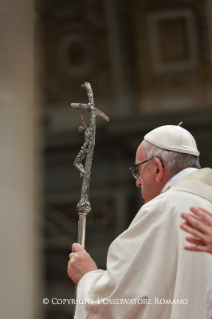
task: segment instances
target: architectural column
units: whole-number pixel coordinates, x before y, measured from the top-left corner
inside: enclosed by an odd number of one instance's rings
[[[36,144],[37,128],[35,124],[35,117],[36,107],[35,99],[34,54],[34,13],[32,0],[2,0],[0,4],[0,41],[1,45],[0,64],[1,71],[0,76],[0,239],[1,263],[0,280],[1,284],[0,293],[0,318],[9,319],[42,319],[42,314],[38,309],[42,303],[42,297],[40,293],[40,262],[41,258],[39,240],[38,221],[39,217],[37,189],[38,171],[37,167]]]

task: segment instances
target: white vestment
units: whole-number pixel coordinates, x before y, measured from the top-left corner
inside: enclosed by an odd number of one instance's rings
[[[188,212],[191,206],[200,206],[212,212],[212,169],[205,168],[191,173],[169,190],[161,194],[143,206],[135,217],[128,229],[115,239],[109,247],[106,271],[100,270],[92,271],[83,276],[78,285],[77,293],[78,303],[76,308],[75,319],[175,319],[204,319],[204,297],[210,276],[211,262],[211,254],[185,251],[183,248],[186,243],[185,238],[187,234],[178,227],[184,220],[179,216],[183,212]]]
[[[212,319],[212,275],[211,273],[211,277],[210,284],[208,286],[207,292],[205,298],[205,308],[206,310],[205,319]]]

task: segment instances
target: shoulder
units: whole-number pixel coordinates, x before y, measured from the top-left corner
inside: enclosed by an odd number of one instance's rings
[[[141,219],[147,219],[155,220],[157,217],[157,221],[161,220],[162,221],[169,219],[175,219],[179,220],[180,216],[182,212],[189,211],[189,207],[197,205],[200,206],[203,199],[193,194],[181,191],[175,191],[173,192],[169,190],[159,195],[155,198],[146,204],[142,206],[135,218],[132,222],[135,222]]]
[[[187,193],[182,191],[178,191],[172,192],[171,189],[159,195],[142,207],[146,206],[146,208],[151,210],[156,208],[157,207],[158,209],[162,209],[165,207],[169,207],[169,208],[178,206],[179,204],[183,202],[189,197],[190,197],[190,194]]]
[[[157,220],[165,218],[169,213],[174,211],[176,207],[175,203],[176,199],[172,194],[165,194],[165,193],[159,195],[147,203],[142,206],[135,217],[132,223],[132,224],[142,219],[142,220],[146,220],[148,219],[154,221],[157,217]]]

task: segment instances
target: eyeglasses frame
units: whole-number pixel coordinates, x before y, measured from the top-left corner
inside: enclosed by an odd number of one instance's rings
[[[147,162],[156,158],[158,157],[156,156],[153,157],[142,162],[136,165],[129,168],[133,176],[136,180],[140,177],[140,174],[137,168],[138,166]],[[137,177],[133,174],[132,169],[136,169],[138,171],[139,175],[139,177]],[[162,166],[163,168],[164,166],[161,160],[158,158],[161,162]]]

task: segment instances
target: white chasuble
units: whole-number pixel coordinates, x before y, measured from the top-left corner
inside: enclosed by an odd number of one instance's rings
[[[158,196],[146,204],[140,209],[128,229],[113,241],[108,250],[107,265],[107,270],[92,271],[83,276],[78,285],[78,304],[76,308],[75,319],[204,319],[204,298],[210,277],[211,261],[211,254],[185,251],[183,248],[186,243],[185,238],[188,234],[179,228],[183,220],[179,215],[183,212],[188,212],[191,206],[202,207],[212,212],[212,169],[206,168],[189,174],[173,187]]]

